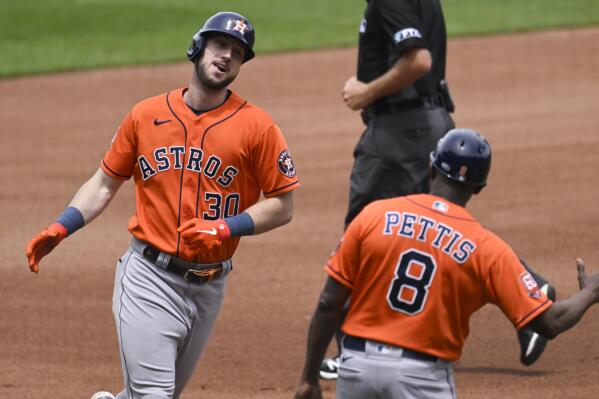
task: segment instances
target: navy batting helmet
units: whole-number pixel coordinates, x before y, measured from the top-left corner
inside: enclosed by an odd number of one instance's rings
[[[491,149],[487,140],[479,133],[471,129],[460,128],[449,130],[439,141],[436,150],[430,154],[430,158],[435,169],[444,176],[450,179],[464,184],[481,188],[485,186],[491,163]]]
[[[248,19],[238,13],[230,12],[219,12],[206,20],[203,26],[193,37],[192,43],[187,53],[188,59],[193,62],[201,53],[205,45],[205,35],[212,33],[217,33],[226,35],[238,39],[245,49],[244,64],[255,56],[253,49],[255,39],[255,35],[253,26]]]

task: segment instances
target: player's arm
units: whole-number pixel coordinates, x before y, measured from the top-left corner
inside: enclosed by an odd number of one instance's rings
[[[106,207],[121,186],[123,181],[112,178],[99,168],[94,175],[79,188],[69,205],[56,221],[36,235],[29,243],[26,249],[26,254],[29,266],[32,272],[39,273],[39,261],[50,252],[65,238],[97,217]]]
[[[395,93],[411,85],[424,75],[431,69],[432,63],[431,53],[426,48],[411,48],[406,50],[391,68],[387,72],[369,83],[359,82],[355,76],[351,78],[346,82],[342,92],[344,100],[349,108],[353,110],[363,109],[377,100]]]
[[[106,174],[100,167],[94,175],[79,188],[68,207],[74,207],[80,211],[86,224],[90,222],[98,216],[105,209],[125,180],[118,180]]]
[[[213,247],[221,245],[222,241],[226,240],[232,237],[238,237],[263,233],[290,222],[293,214],[293,191],[289,191],[280,195],[264,199],[249,207],[239,215],[213,221],[196,218],[192,219],[180,226],[178,230],[185,244],[195,250],[209,250]],[[217,235],[211,234],[213,228]]]
[[[324,357],[329,344],[335,332],[342,313],[344,305],[351,294],[351,290],[336,281],[332,278],[328,277],[318,300],[316,308],[311,320],[308,335],[306,359],[299,387],[294,397],[297,399],[317,398],[321,397],[319,382],[319,371],[321,362]]]
[[[591,306],[599,301],[599,272],[591,275],[586,275],[584,264],[581,259],[577,259],[578,278],[580,290],[569,298],[564,300],[555,302],[549,308],[527,324],[534,331],[548,338],[554,338],[558,335],[576,325]]]
[[[289,223],[292,219],[293,213],[293,190],[280,195],[262,200],[248,208],[244,211],[252,218],[254,225],[254,234],[260,234]]]

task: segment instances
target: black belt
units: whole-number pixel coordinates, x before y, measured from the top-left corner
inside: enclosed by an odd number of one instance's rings
[[[365,352],[366,346],[366,339],[363,338],[346,335],[343,340],[343,346],[348,349],[363,352]],[[438,362],[439,358],[434,356],[415,351],[408,349],[402,348],[402,357],[418,360],[434,362]]]
[[[365,108],[362,113],[362,117],[365,123],[368,123],[368,120],[375,116],[403,112],[415,109],[423,108],[446,107],[442,96],[438,94],[431,96],[418,98],[396,102],[379,101]]]
[[[232,269],[232,265],[230,260],[211,264],[199,264],[182,260],[164,253],[150,245],[146,245],[142,252],[143,256],[157,266],[166,270],[182,276],[185,280],[196,283],[204,283],[227,275]]]
[[[404,111],[416,108],[437,107],[443,107],[444,103],[442,98],[439,94],[434,96],[424,97],[401,101],[402,102],[395,102],[379,101],[372,105],[373,111],[377,114],[391,113]]]

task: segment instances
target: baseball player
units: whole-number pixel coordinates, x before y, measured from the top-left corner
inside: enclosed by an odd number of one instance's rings
[[[364,206],[377,199],[428,192],[428,154],[434,149],[437,141],[455,125],[450,115],[454,108],[445,77],[447,45],[445,22],[440,0],[369,0],[359,30],[359,43],[357,65],[357,75],[347,80],[343,89],[343,99],[351,110],[361,110],[363,120],[367,126],[355,149],[353,166],[350,178],[349,202],[345,222],[346,227]],[[521,361],[526,365],[532,364],[541,355],[547,340],[525,329],[518,335],[521,346]],[[337,378],[338,357],[323,361],[321,377],[328,379]],[[546,280],[535,274],[538,283],[554,297],[554,288],[548,285]]]
[[[581,260],[577,260],[580,291],[567,300],[554,302],[546,296],[509,246],[497,236],[485,228],[464,208],[469,199],[485,186],[491,162],[491,149],[487,141],[477,132],[467,129],[453,129],[442,138],[432,154],[430,194],[419,194],[376,201],[367,206],[349,225],[338,247],[325,266],[328,277],[311,321],[308,337],[307,357],[296,398],[321,398],[319,383],[319,366],[347,299],[351,295],[348,315],[343,325],[344,337],[337,386],[337,399],[392,398],[455,398],[452,362],[459,359],[469,328],[469,316],[487,303],[496,304],[517,329],[528,327],[547,337],[554,337],[575,325],[590,306],[599,301],[599,272],[587,277]]]
[[[228,274],[233,270],[231,258],[242,236],[262,233],[287,223],[292,219],[293,192],[299,185],[294,164],[282,132],[266,113],[227,88],[238,74],[242,65],[254,57],[254,28],[247,18],[234,12],[220,12],[209,18],[195,35],[187,56],[194,65],[189,86],[147,99],[135,105],[123,120],[95,175],[80,188],[67,208],[57,221],[35,236],[26,249],[30,271],[38,273],[40,260],[65,238],[97,217],[108,204],[124,181],[134,177],[137,209],[127,227],[133,236],[129,250],[118,260],[113,300],[113,309],[118,337],[125,388],[116,398],[178,398],[192,374],[210,334],[222,301]]]

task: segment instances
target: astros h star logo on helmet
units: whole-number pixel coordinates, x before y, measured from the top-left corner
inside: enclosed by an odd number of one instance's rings
[[[239,31],[242,35],[250,28],[245,24],[244,20],[235,20],[234,22],[235,24],[232,29],[232,30]]]

